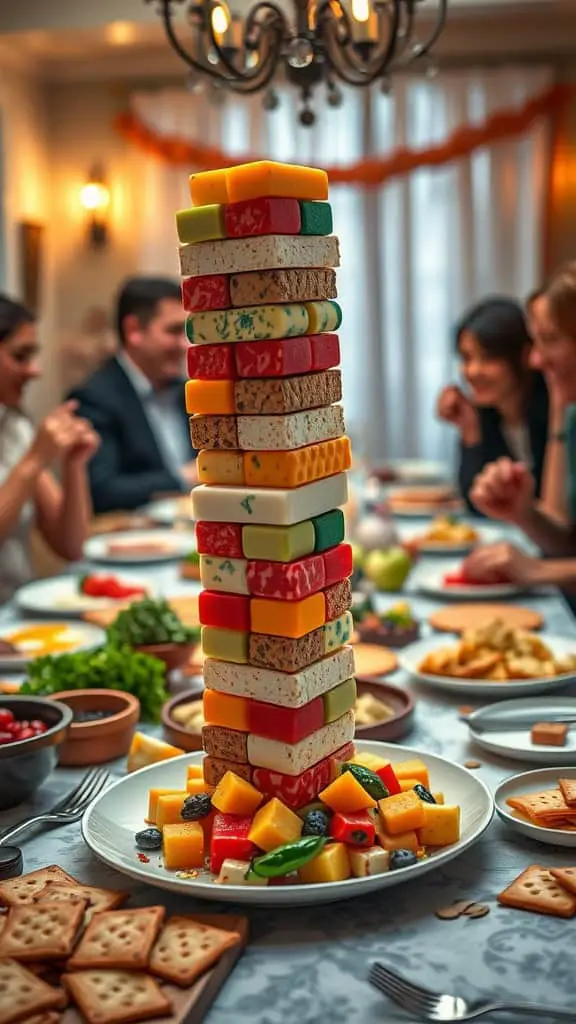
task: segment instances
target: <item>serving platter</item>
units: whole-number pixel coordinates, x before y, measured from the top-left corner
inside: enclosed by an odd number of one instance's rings
[[[493,798],[482,781],[464,768],[443,758],[400,745],[358,740],[355,749],[373,753],[396,762],[423,756],[430,772],[434,788],[444,791],[446,802],[461,805],[461,838],[457,844],[438,850],[414,865],[382,874],[325,884],[260,887],[217,885],[208,872],[201,871],[197,878],[183,878],[165,869],[159,856],[151,856],[147,864],[139,862],[134,841],[134,834],[142,828],[148,802],[148,792],[151,787],[179,788],[188,764],[201,764],[204,755],[199,751],[152,765],[120,780],[97,798],[85,812],[82,822],[82,835],[87,845],[98,858],[122,874],[158,888],[197,898],[222,902],[271,906],[317,905],[351,898],[413,880],[448,863],[477,842],[488,827],[493,815]]]
[[[116,599],[90,596],[82,594],[80,590],[81,577],[76,575],[65,575],[36,580],[21,587],[15,594],[15,600],[19,608],[24,612],[31,615],[52,615],[57,614],[65,618],[81,618],[86,613],[106,609],[110,609],[114,617],[117,610],[128,603],[127,599]],[[141,587],[150,592],[150,587],[148,581],[122,575],[121,580],[122,584],[137,587]]]
[[[526,589],[514,584],[445,584],[445,576],[459,569],[458,563],[452,566],[445,564],[441,569],[423,570],[414,575],[414,586],[421,593],[427,596],[444,600],[457,600],[464,601],[495,600],[514,597],[523,593]]]

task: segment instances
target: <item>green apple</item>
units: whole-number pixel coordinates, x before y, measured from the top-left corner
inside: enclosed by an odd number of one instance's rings
[[[359,544],[353,542],[351,543],[352,553],[353,571],[361,571],[364,563],[365,553],[363,549]]]
[[[411,571],[412,565],[410,557],[402,547],[394,547],[387,550],[375,550],[367,554],[364,563],[364,575],[373,582],[378,590],[385,591],[397,591],[401,589]]]

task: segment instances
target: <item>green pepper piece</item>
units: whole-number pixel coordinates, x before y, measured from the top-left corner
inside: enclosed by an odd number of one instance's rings
[[[371,770],[361,765],[357,765],[352,763],[345,763],[341,769],[341,774],[347,771],[349,771],[366,792],[375,800],[380,800],[390,796],[389,792],[379,776]]]
[[[322,849],[327,841],[327,837],[321,836],[307,836],[292,842],[284,844],[271,851],[253,859],[247,878],[252,873],[258,877],[270,878],[281,877],[296,870],[314,858]]]

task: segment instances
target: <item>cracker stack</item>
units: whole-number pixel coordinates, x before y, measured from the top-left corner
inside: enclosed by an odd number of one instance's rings
[[[333,777],[337,762],[350,756],[354,729],[355,688],[350,615],[352,551],[344,541],[343,513],[351,455],[342,412],[338,330],[341,320],[333,268],[339,265],[339,242],[333,234],[327,175],[321,170],[264,162],[191,176],[192,209],[177,214],[183,299],[189,341],[187,399],[193,445],[198,449],[199,485],[192,494],[203,591],[199,603],[204,663],[204,777],[213,786],[231,769],[261,790],[296,809],[312,801]]]

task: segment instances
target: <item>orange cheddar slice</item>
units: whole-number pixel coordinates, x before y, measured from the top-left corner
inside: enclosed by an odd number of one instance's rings
[[[231,729],[241,732],[249,732],[248,717],[248,700],[242,697],[233,696],[221,693],[215,690],[205,689],[203,696],[203,705],[204,717],[207,724]]]
[[[338,473],[349,469],[351,465],[351,452],[350,441],[346,436],[315,444],[291,451],[281,452],[264,451],[244,453],[244,481],[247,486],[294,488]]]
[[[226,380],[195,380],[186,381],[185,392],[186,410],[189,414],[218,415],[235,413],[234,382]]]
[[[189,175],[189,185],[191,201],[194,207],[214,204],[224,204],[228,202],[227,174],[226,169],[216,169]]]
[[[252,599],[250,608],[251,620],[251,629],[252,633],[265,634],[289,638],[299,638],[311,632],[325,623],[325,599],[323,593],[316,593],[300,601],[286,601],[256,598]]]
[[[230,168],[226,173],[226,179],[229,202],[235,202],[268,196],[306,200],[326,200],[328,196],[328,175],[321,169],[268,161],[259,161]],[[203,201],[208,202],[222,201],[211,198]]]
[[[200,483],[212,485],[233,485],[242,486],[245,482],[244,455],[241,451],[223,451],[211,449],[203,449],[199,454],[197,460],[198,478]]]

